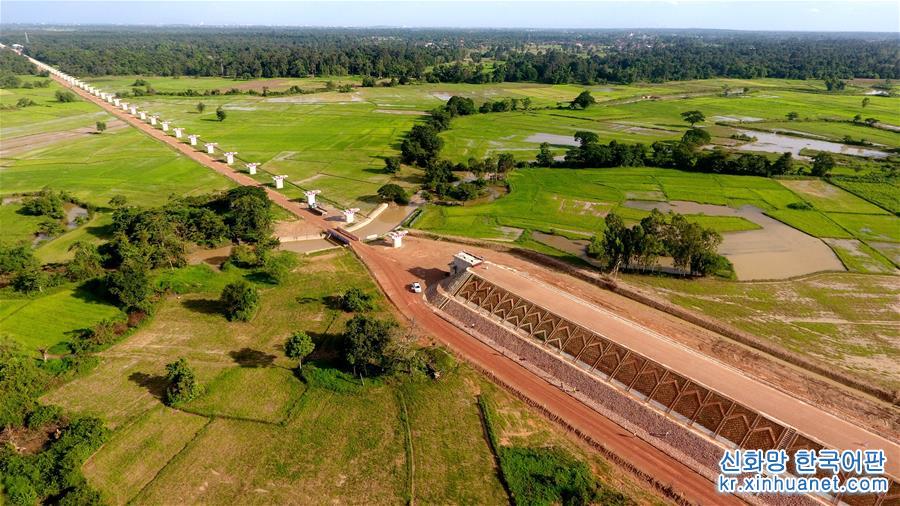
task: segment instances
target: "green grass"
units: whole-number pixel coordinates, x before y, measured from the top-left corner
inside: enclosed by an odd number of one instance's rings
[[[866,273],[887,274],[895,273],[896,269],[892,262],[879,252],[866,244],[857,240],[831,240],[827,243],[837,255],[848,270],[854,272]]]
[[[628,199],[650,195],[659,196],[660,200],[685,200],[710,204],[739,206],[751,204],[763,209],[775,208],[800,199],[775,181],[763,178],[690,173],[664,169],[642,168],[619,168],[615,169],[518,169],[509,176],[510,193],[493,202],[459,207],[430,207],[414,226],[418,228],[447,234],[491,238],[505,236],[500,226],[527,228],[549,232],[555,229],[576,231],[588,236],[601,230],[606,212],[614,211],[630,221],[638,221],[649,212],[621,205]],[[741,217],[692,215],[691,219],[722,232],[751,230],[759,227]]]
[[[83,470],[88,481],[101,489],[108,502],[112,504],[124,504],[150,482],[159,471],[200,432],[208,422],[207,418],[173,410],[162,406],[158,406],[137,417],[128,425],[119,430],[104,446],[85,463]]]
[[[277,367],[268,367],[270,360],[274,360],[274,355],[260,354],[255,366],[252,362],[237,368],[227,369],[205,386],[204,394],[183,407],[186,411],[208,416],[245,419],[274,423],[284,420],[289,413],[289,409],[305,389],[290,370]],[[249,354],[251,359],[258,358]]]
[[[880,206],[885,209],[895,214],[900,213],[900,185],[897,184],[897,180],[888,183],[856,181],[837,178],[832,182],[836,185]]]
[[[817,237],[836,238],[852,238],[853,235],[830,219],[827,215],[814,210],[806,210],[778,209],[780,210],[770,211],[767,214],[778,220],[806,233]]]
[[[825,212],[855,213],[862,214],[888,214],[885,210],[842,189],[822,180],[781,180],[783,184],[819,210]]]
[[[728,82],[731,87],[748,86],[757,91],[745,97],[723,97],[717,94],[724,81],[672,83],[656,86],[641,85],[593,88],[598,104],[586,110],[578,111],[553,109],[495,114],[479,114],[454,120],[453,128],[442,134],[446,142],[445,155],[455,161],[507,151],[513,152],[519,159],[534,159],[540,140],[527,140],[534,134],[550,134],[570,137],[578,130],[594,130],[604,141],[613,140],[651,144],[656,141],[680,137],[687,128],[679,114],[686,110],[699,109],[705,113],[708,125],[718,121],[717,117],[748,117],[767,121],[753,124],[766,128],[789,128],[839,140],[846,134],[893,147],[900,145],[900,134],[861,126],[824,121],[828,119],[848,120],[856,114],[877,118],[888,124],[900,124],[900,99],[893,97],[872,97],[868,108],[861,108],[862,94],[833,95],[820,93],[822,83],[803,83],[771,80]],[[741,126],[735,123],[733,127],[711,127],[712,133],[722,143]],[[785,115],[794,110],[809,120],[784,124]],[[639,97],[645,94],[661,96],[663,100],[622,100],[631,97]],[[675,100],[664,97],[683,93],[701,94]],[[559,145],[557,150],[562,153],[566,147]]]
[[[158,205],[164,203],[170,195],[193,195],[230,187],[231,182],[131,128],[126,128],[52,145],[30,155],[4,160],[2,194],[38,191],[47,186],[57,189],[63,189],[94,205],[106,206],[110,197],[117,194],[125,196],[132,205]]]
[[[43,293],[27,297],[12,292],[10,287],[0,292],[0,334],[5,335],[20,343],[26,350],[34,351],[40,348],[50,348],[59,343],[68,342],[72,332],[92,326],[100,321],[120,316],[122,311],[96,296],[92,291],[70,284],[51,289]]]
[[[867,241],[900,242],[900,218],[892,215],[867,215],[836,213],[827,213],[829,218],[848,230],[852,232],[855,237]]]
[[[2,242],[9,244],[17,244],[23,242],[31,243],[38,228],[38,226],[44,218],[39,216],[35,216],[25,215],[20,212],[23,205],[17,203],[8,203],[10,204],[0,205],[0,230],[2,230]]]
[[[28,89],[22,88],[0,90],[0,107],[5,108],[0,116],[0,138],[12,139],[28,135],[66,131],[81,127],[93,127],[97,121],[110,120],[111,116],[100,108],[84,100],[67,103],[56,102],[55,93],[63,87],[52,81],[49,87]],[[37,104],[26,108],[6,109],[14,106],[21,97],[33,100]],[[33,76],[20,76],[25,82],[46,80],[46,78],[37,78]]]

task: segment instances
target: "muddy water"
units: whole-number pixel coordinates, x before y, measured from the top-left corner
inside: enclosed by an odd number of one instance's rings
[[[416,206],[402,206],[391,204],[382,212],[369,223],[353,232],[360,238],[365,238],[374,235],[382,235],[394,229],[408,216],[416,209]]]
[[[665,212],[669,210],[683,214],[704,214],[714,216],[732,216],[741,217],[759,225],[762,229],[723,234],[723,241],[718,251],[733,263],[738,280],[781,279],[827,270],[845,270],[839,259],[824,242],[767,216],[756,207],[746,206],[736,209],[723,206],[677,201],[669,203],[641,201],[626,201],[625,206],[647,210],[655,208]]]
[[[87,218],[89,215],[87,209],[73,204],[73,205],[66,205],[66,227],[69,231],[78,227],[78,218]]]
[[[740,133],[756,138],[756,141],[741,145],[737,149],[749,151],[759,151],[777,153],[790,152],[796,156],[800,155],[801,150],[808,149],[833,153],[874,158],[886,158],[888,154],[878,150],[846,145],[828,141],[796,137],[773,133],[745,130],[739,130]]]
[[[580,146],[579,142],[572,136],[544,133],[535,133],[526,138],[524,141],[530,143],[536,143],[538,144],[546,142],[550,144],[569,146]]]

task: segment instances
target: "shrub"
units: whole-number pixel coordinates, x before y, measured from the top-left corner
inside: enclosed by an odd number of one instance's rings
[[[392,201],[401,205],[405,205],[409,203],[410,199],[408,193],[403,188],[396,184],[389,183],[380,187],[377,191],[377,193],[382,200],[387,201]]]
[[[350,312],[363,312],[372,310],[374,306],[372,295],[364,292],[361,289],[354,287],[345,292],[340,298],[340,305],[343,310]]]
[[[60,194],[46,189],[28,199],[23,203],[22,212],[29,215],[38,216],[46,216],[56,219],[62,219],[64,216],[63,200]]]
[[[179,358],[177,361],[166,365],[167,372],[166,377],[168,384],[165,393],[165,403],[170,406],[174,406],[190,401],[200,394],[201,390],[196,381],[195,373],[189,366],[185,358]]]
[[[62,412],[61,408],[59,406],[51,405],[39,405],[28,414],[26,424],[28,428],[33,429],[39,428],[57,421],[61,418]]]
[[[56,90],[55,97],[58,102],[65,103],[69,103],[77,101],[77,98],[75,94],[69,91],[61,90]]]
[[[23,97],[18,100],[15,107],[22,108],[36,105],[34,101],[32,99],[25,97]]]
[[[590,469],[586,464],[577,460],[566,452],[555,448],[537,448],[503,447],[500,451],[500,463],[514,501],[518,505],[549,505],[553,504],[574,505],[584,505],[596,502],[599,498],[599,486]]]
[[[788,209],[799,210],[812,210],[813,206],[806,202],[792,202],[787,205]]]
[[[263,267],[260,272],[268,278],[271,283],[278,284],[282,283],[287,278],[291,271],[297,265],[296,257],[293,253],[287,252],[281,252],[277,254],[266,255]]]
[[[226,318],[230,321],[249,321],[258,311],[260,300],[257,289],[253,287],[244,281],[238,281],[227,285],[224,289],[220,298]]]

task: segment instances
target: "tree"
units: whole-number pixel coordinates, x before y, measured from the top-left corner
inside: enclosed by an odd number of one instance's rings
[[[811,173],[813,176],[822,177],[827,176],[835,166],[836,162],[831,154],[826,152],[818,152],[813,158],[813,164],[811,169]]]
[[[96,129],[98,133],[103,133],[107,128],[107,124],[103,121],[97,121],[96,124]]]
[[[264,189],[257,187],[241,186],[228,191],[226,195],[229,211],[226,221],[230,228],[233,239],[252,242],[261,242],[270,236],[272,231],[272,220],[271,203]]]
[[[394,174],[400,171],[401,165],[399,157],[385,157],[385,172],[390,174]]]
[[[34,254],[34,250],[27,243],[22,243],[14,246],[0,244],[0,274],[8,274],[17,272],[29,268],[35,268],[40,265]]]
[[[868,106],[870,102],[870,98],[869,97],[865,97],[862,99],[861,106],[864,108]]]
[[[260,299],[257,289],[248,284],[246,281],[241,280],[236,282],[228,284],[223,290],[221,294],[220,301],[226,318],[230,321],[250,321],[259,309]]]
[[[522,108],[525,110],[530,110],[532,104],[532,100],[530,97],[526,97],[522,99]]]
[[[340,298],[340,305],[343,310],[350,312],[363,312],[372,310],[374,306],[373,298],[372,295],[365,292],[358,288],[354,287],[346,291]]]
[[[397,331],[397,325],[394,321],[381,320],[364,315],[356,315],[348,321],[342,336],[343,355],[348,364],[352,366],[356,372],[366,376],[373,372],[377,373],[390,371],[394,367],[396,359],[391,346],[393,338]]]
[[[683,134],[682,143],[693,148],[696,147],[708,144],[711,140],[711,136],[706,130],[699,128],[694,128],[692,127]]]
[[[785,152],[772,164],[771,169],[771,173],[775,175],[779,175],[788,174],[792,172],[793,168],[793,160],[791,152]]]
[[[205,103],[201,102],[198,102],[196,105],[196,109],[198,113],[202,114],[205,111],[206,107]]]
[[[43,288],[47,286],[49,280],[47,275],[39,267],[33,266],[18,271],[12,279],[12,285],[15,290],[24,293],[42,292]]]
[[[120,194],[118,194],[109,199],[109,205],[115,209],[119,209],[125,207],[127,204],[127,198]]]
[[[166,388],[164,400],[167,405],[172,406],[176,406],[188,402],[192,400],[201,393],[201,389],[196,380],[195,374],[193,370],[188,364],[185,358],[181,357],[175,362],[166,365],[166,379],[168,384]]]
[[[539,152],[536,158],[536,164],[541,167],[549,167],[553,165],[554,161],[553,155],[548,142],[540,143]]]
[[[128,257],[117,270],[107,275],[106,284],[108,292],[115,298],[119,305],[126,311],[138,310],[150,313],[152,309],[151,297],[154,293],[150,280],[147,264],[142,258]]]
[[[102,265],[102,259],[96,246],[90,243],[83,241],[76,241],[67,250],[74,253],[74,258],[67,264],[66,269],[68,278],[73,281],[81,281],[97,277],[104,272]]]
[[[599,137],[596,133],[589,131],[577,131],[574,135],[574,139],[579,142],[581,147],[583,148],[590,144],[594,144],[599,142]]]
[[[68,103],[77,101],[77,98],[75,94],[69,91],[63,90],[57,90],[55,93],[55,97],[58,102],[64,103]]]
[[[786,114],[786,117],[788,121],[792,121],[796,120],[799,116],[800,115],[796,112],[791,111]]]
[[[21,108],[28,107],[36,105],[36,103],[31,99],[26,97],[22,97],[17,101],[16,106],[17,108]]]
[[[375,87],[376,83],[376,80],[372,77],[368,76],[364,76],[362,80],[362,87]]]
[[[515,168],[515,159],[511,153],[502,153],[498,157],[497,168],[497,172],[504,175],[511,171]]]
[[[585,109],[592,105],[596,103],[596,101],[589,91],[585,90],[580,93],[572,102],[572,107],[575,108]]]
[[[216,110],[216,116],[217,118],[220,122],[225,120],[227,116],[227,112],[221,107],[223,106],[219,106]]]
[[[304,332],[299,331],[290,336],[284,346],[286,356],[289,358],[294,359],[298,361],[298,369],[302,369],[302,360],[304,359],[314,351],[315,345],[310,336]]]
[[[862,117],[861,114],[857,114],[852,118],[852,122],[855,123],[859,123],[862,121]]]
[[[389,183],[380,187],[377,191],[377,193],[382,200],[394,202],[401,205],[405,205],[409,203],[410,199],[408,193],[403,188],[396,184]]]
[[[700,123],[705,121],[705,116],[701,111],[697,110],[693,110],[689,111],[681,112],[681,116],[684,121],[689,123],[692,129],[696,123]]]
[[[272,282],[276,284],[280,284],[286,279],[296,264],[296,258],[294,254],[290,252],[281,252],[276,254],[264,254],[262,273]]]

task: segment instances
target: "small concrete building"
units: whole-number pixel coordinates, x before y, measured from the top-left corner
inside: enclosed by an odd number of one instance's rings
[[[188,137],[191,146],[197,146],[197,142],[199,138],[199,136],[197,135],[189,135]]]
[[[259,163],[247,163],[246,166],[247,170],[250,175],[255,175],[257,172],[257,168],[259,165]]]
[[[388,233],[386,235],[393,248],[400,248],[402,245],[402,240],[409,232],[405,230],[396,230]]]
[[[174,133],[176,138],[181,140],[184,129],[185,128],[175,127],[177,128],[173,128]]]
[[[344,215],[346,224],[352,224],[355,220],[355,214],[360,210],[357,208],[351,208],[341,211]]]
[[[168,131],[169,129],[170,122],[168,121],[163,121],[162,120],[161,125],[163,131]]]
[[[146,121],[147,119],[147,114],[145,111],[141,111],[139,114],[141,120]]]
[[[226,163],[230,165],[234,163],[234,155],[238,154],[236,153],[238,152],[225,152],[224,154]]]
[[[284,185],[284,181],[289,176],[285,175],[276,175],[272,177],[275,183],[276,190],[277,189],[283,189]]]
[[[204,146],[206,147],[208,155],[209,154],[213,154],[215,149],[215,146],[217,146],[217,143],[206,143]]]
[[[466,269],[483,263],[483,259],[464,251],[461,251],[455,255],[449,265],[450,269],[450,274],[454,275],[464,271]]]
[[[317,195],[321,193],[321,190],[309,190],[304,192],[305,196],[307,197],[307,201],[309,208],[314,209],[317,207]]]

